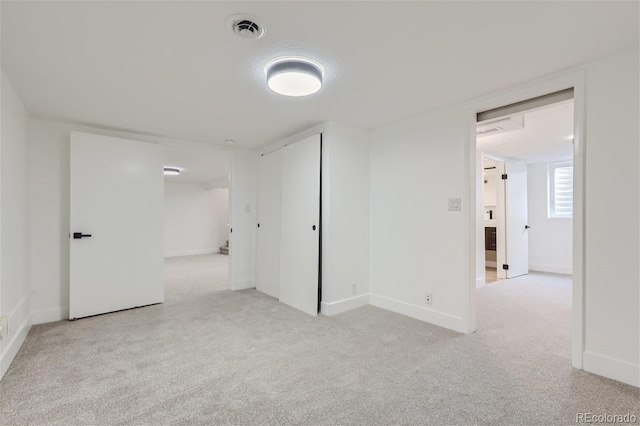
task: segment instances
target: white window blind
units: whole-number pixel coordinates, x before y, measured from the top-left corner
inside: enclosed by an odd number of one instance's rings
[[[573,215],[573,163],[551,164],[548,169],[549,189],[549,212],[548,216],[551,218],[571,218]]]

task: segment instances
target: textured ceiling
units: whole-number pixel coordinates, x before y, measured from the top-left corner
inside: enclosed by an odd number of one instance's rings
[[[184,150],[171,149],[167,148],[165,151],[165,166],[182,168],[181,174],[177,176],[165,176],[165,182],[198,185],[206,187],[219,186],[224,187],[228,186],[228,180],[230,165],[230,161],[229,156],[221,153],[214,153],[192,152]]]
[[[370,130],[437,107],[475,97],[638,45],[638,2],[171,2],[1,2],[2,66],[33,116],[223,145],[225,139],[236,139],[236,147],[255,149],[330,119]],[[318,94],[303,98],[282,97],[269,91],[264,80],[264,66],[270,59],[285,55],[307,56],[325,65],[326,84]],[[240,12],[252,15],[268,29],[264,38],[248,41],[231,33],[225,26],[226,17]]]

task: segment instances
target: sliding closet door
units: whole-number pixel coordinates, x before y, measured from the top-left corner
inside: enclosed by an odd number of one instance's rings
[[[320,135],[318,134],[282,148],[281,222],[280,275],[279,297],[282,302],[312,315],[317,315],[318,302],[320,214]]]
[[[281,212],[281,150],[260,156],[258,166],[257,235],[256,280],[256,289],[273,297],[279,298],[280,264]]]

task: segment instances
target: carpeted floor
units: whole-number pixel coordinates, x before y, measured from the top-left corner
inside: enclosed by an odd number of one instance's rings
[[[210,254],[206,255],[200,255],[165,258],[165,303],[184,302],[191,299],[201,297],[206,294],[217,291],[228,290],[229,270],[229,256],[218,254]]]
[[[460,334],[369,306],[332,317],[310,317],[254,290],[235,292],[204,286],[188,291],[189,267],[179,259],[167,262],[167,277],[183,276],[167,280],[167,301],[163,304],[70,322],[65,321],[34,327],[0,386],[0,424],[86,424],[221,424],[256,425],[270,424],[349,425],[396,424],[472,424],[537,425],[574,424],[577,412],[639,415],[639,389],[570,368],[569,330],[570,280],[566,277],[534,274],[493,284],[478,290],[478,332],[470,336]]]

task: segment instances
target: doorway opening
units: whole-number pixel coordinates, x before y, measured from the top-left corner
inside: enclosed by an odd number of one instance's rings
[[[485,249],[478,253],[493,279],[483,284],[527,274],[529,270],[570,275],[572,271],[573,162],[574,102],[571,98],[521,110],[513,114],[478,122],[476,146],[481,173],[477,196],[480,203]]]
[[[207,296],[217,292],[229,289],[229,185],[230,161],[228,154],[211,152],[193,152],[186,150],[165,148],[165,167],[175,168],[179,170],[179,174],[165,175],[164,198],[164,241],[165,263],[165,302],[169,303]]]
[[[540,344],[571,358],[572,348],[572,311],[574,235],[573,212],[574,191],[573,172],[575,123],[573,89],[564,91],[500,108],[491,117],[483,119],[479,113],[476,129],[477,228],[481,247],[477,247],[476,256],[478,330],[485,321],[516,319],[504,328],[523,327],[527,324],[541,324],[535,319],[544,318],[554,324],[554,332],[546,334],[540,330],[540,336],[546,341]],[[510,309],[519,312],[511,318],[505,314]]]

